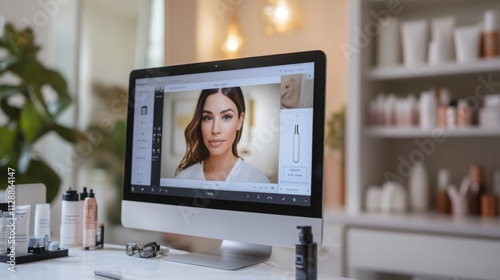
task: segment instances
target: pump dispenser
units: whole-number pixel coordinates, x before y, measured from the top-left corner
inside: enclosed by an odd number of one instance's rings
[[[317,280],[317,244],[313,240],[313,236],[311,226],[296,226],[300,230],[299,237],[299,241],[296,245],[296,259],[295,263],[296,271],[296,280]]]

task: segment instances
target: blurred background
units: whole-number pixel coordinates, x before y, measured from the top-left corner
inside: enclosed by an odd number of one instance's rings
[[[320,253],[320,269],[330,275],[370,279],[498,279],[500,272],[494,261],[500,258],[500,221],[498,217],[500,188],[500,156],[498,146],[500,134],[500,69],[499,24],[500,2],[492,0],[412,0],[105,0],[42,0],[37,2],[1,1],[0,7],[2,42],[0,46],[0,172],[10,166],[18,171],[18,183],[46,182],[47,202],[51,203],[52,234],[56,239],[59,235],[61,196],[68,189],[94,189],[99,207],[99,221],[106,225],[106,242],[120,244],[141,238],[145,241],[163,239],[162,234],[122,228],[120,221],[120,208],[128,77],[132,69],[317,49],[327,54],[326,122],[324,195],[325,217],[324,245]],[[182,246],[204,246],[205,240],[192,240]],[[25,134],[22,139],[15,137],[20,130]]]

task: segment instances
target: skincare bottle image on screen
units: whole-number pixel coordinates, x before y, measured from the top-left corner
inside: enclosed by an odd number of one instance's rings
[[[83,248],[88,249],[96,246],[96,240],[97,218],[97,205],[94,193],[92,189],[91,189],[89,194],[87,198],[85,198],[84,203],[84,208],[83,213],[84,217],[83,240]]]
[[[62,205],[61,220],[60,235],[61,247],[67,247],[78,246],[78,232],[80,228],[80,221],[82,214],[82,212],[79,204],[78,193],[70,188],[62,195]]]
[[[300,159],[300,138],[298,128],[299,128],[297,123],[294,128],[293,143],[293,161],[294,163],[298,163]]]
[[[311,226],[296,226],[300,230],[299,237],[299,243],[296,244],[296,257],[295,264],[296,276],[296,280],[317,280],[317,244],[313,241],[313,237],[312,233]]]

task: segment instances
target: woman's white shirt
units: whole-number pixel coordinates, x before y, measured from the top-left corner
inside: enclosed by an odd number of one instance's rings
[[[238,158],[236,163],[228,175],[225,181],[228,182],[248,182],[265,183],[269,183],[269,179],[263,172],[249,164],[240,158]],[[203,162],[192,165],[181,171],[176,175],[175,179],[206,180],[203,171]]]

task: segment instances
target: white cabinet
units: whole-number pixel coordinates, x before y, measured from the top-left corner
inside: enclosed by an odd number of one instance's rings
[[[422,19],[431,20],[438,17],[451,16],[455,17],[455,26],[471,25],[481,22],[485,11],[489,9],[496,11],[500,22],[500,1],[488,0],[349,0],[349,41],[341,47],[349,63],[349,81],[347,118],[346,185],[346,211],[332,220],[348,225],[361,216],[364,222],[358,226],[371,229],[367,231],[353,231],[351,226],[346,229],[345,258],[347,269],[352,265],[367,269],[376,252],[365,249],[382,250],[376,240],[383,237],[388,247],[391,242],[390,233],[398,234],[394,240],[406,245],[393,254],[400,257],[409,254],[406,266],[411,266],[411,256],[426,257],[426,261],[438,261],[440,251],[433,244],[443,244],[447,258],[444,265],[455,264],[459,266],[463,261],[460,257],[447,249],[464,245],[470,246],[472,252],[481,253],[486,240],[498,248],[500,236],[488,237],[481,234],[473,236],[469,239],[457,239],[452,231],[441,231],[449,223],[465,225],[470,229],[479,228],[483,221],[479,218],[454,219],[449,216],[440,216],[436,219],[435,214],[414,217],[414,212],[398,216],[377,214],[377,219],[364,212],[364,193],[368,187],[374,185],[381,186],[386,180],[384,174],[391,173],[403,176],[407,187],[408,179],[399,171],[403,164],[423,158],[428,172],[431,192],[430,205],[434,210],[437,187],[437,171],[444,167],[451,171],[451,182],[458,186],[473,163],[485,166],[487,191],[491,191],[493,172],[500,169],[500,128],[481,128],[477,126],[459,129],[440,129],[424,130],[417,128],[371,127],[367,122],[369,103],[381,92],[405,96],[412,93],[418,96],[420,92],[436,87],[445,87],[449,89],[453,99],[467,98],[478,103],[474,112],[475,116],[486,94],[500,93],[500,58],[484,59],[462,64],[453,61],[437,65],[426,64],[410,68],[402,65],[387,67],[377,67],[376,55],[377,37],[374,27],[382,24],[384,20],[396,18],[400,21]],[[379,255],[379,263],[373,269],[386,267],[386,272],[391,270],[392,260]],[[433,273],[429,265],[422,269],[407,267],[403,271],[410,272]],[[439,236],[428,237],[417,229],[421,223],[425,224],[425,233],[439,232]],[[497,268],[489,267],[485,275],[499,274]],[[500,219],[494,218],[494,231],[500,231]],[[407,243],[421,244],[429,250],[418,255],[424,247],[411,246]],[[469,277],[475,275],[459,272],[455,276]],[[385,221],[392,221],[388,228],[383,225]],[[384,231],[378,232],[379,227],[384,227]],[[399,233],[403,228],[404,234]]]

